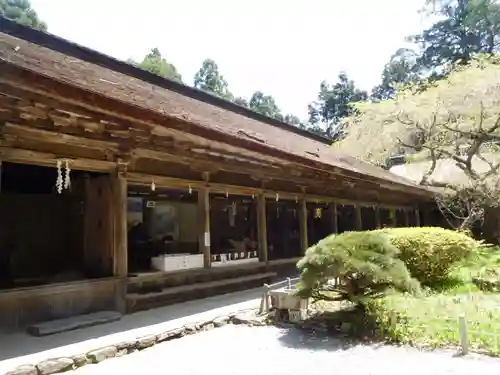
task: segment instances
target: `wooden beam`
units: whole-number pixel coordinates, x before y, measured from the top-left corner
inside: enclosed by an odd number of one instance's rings
[[[198,220],[199,224],[198,233],[198,239],[199,251],[202,255],[203,253],[204,265],[205,268],[211,268],[211,247],[210,224],[210,204],[209,189],[206,187],[204,187],[199,190],[198,195]]]
[[[361,205],[356,205],[355,208],[355,222],[356,230],[360,231],[363,230],[362,219]]]
[[[82,147],[82,146],[92,148],[103,150],[103,149],[108,150],[111,152],[118,152],[119,148],[118,144],[110,140],[110,141],[99,140],[56,132],[49,131],[12,123],[10,122],[6,122],[4,128],[4,134],[10,134],[23,139],[33,139],[39,141],[43,141],[51,143],[71,145]]]
[[[345,199],[335,197],[308,195],[283,191],[269,191],[262,188],[258,188],[230,185],[225,184],[185,179],[156,175],[141,173],[136,173],[132,172],[127,174],[128,181],[133,184],[150,186],[152,179],[158,187],[171,188],[188,189],[190,185],[195,190],[205,187],[209,187],[212,193],[225,193],[226,191],[231,194],[244,195],[248,196],[257,195],[263,193],[267,198],[274,199],[278,193],[280,200],[289,200],[298,201],[300,197],[308,202],[333,203],[347,205],[359,205],[365,207],[373,207],[375,204],[388,209],[395,208],[400,206],[382,204],[378,202],[368,202]]]
[[[307,203],[305,199],[299,199],[299,208],[298,212],[299,216],[300,234],[301,252],[304,255],[309,246],[308,237],[308,220]]]
[[[268,262],[268,252],[267,229],[266,202],[265,194],[259,194],[257,197],[257,230],[258,238],[259,258],[261,262]]]
[[[152,180],[154,180],[157,187],[171,188],[188,189],[190,185],[192,189],[199,190],[208,187],[212,193],[225,193],[227,192],[234,195],[242,195],[249,196],[256,195],[262,192],[262,189],[222,184],[202,181],[198,180],[192,180],[162,176],[139,173],[129,173],[127,177],[130,183],[141,185],[150,185]]]
[[[116,163],[107,161],[79,158],[75,158],[70,155],[58,155],[51,153],[40,152],[8,147],[0,147],[0,159],[8,162],[26,164],[53,167],[57,165],[57,160],[64,159],[69,159],[71,169],[78,170],[109,173],[116,169]]]
[[[127,284],[128,266],[128,239],[127,216],[127,190],[126,165],[122,164],[118,164],[116,172],[112,179],[112,185],[114,220],[114,255],[113,260],[114,276],[119,279],[117,289],[116,304],[119,311],[125,311],[125,297]]]

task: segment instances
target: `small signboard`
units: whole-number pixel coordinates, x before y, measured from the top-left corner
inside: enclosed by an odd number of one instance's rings
[[[209,247],[210,247],[210,234],[209,232],[205,232],[204,235],[204,246]]]

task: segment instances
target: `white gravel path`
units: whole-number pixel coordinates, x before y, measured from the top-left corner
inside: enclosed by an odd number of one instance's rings
[[[443,375],[447,374],[462,375],[471,374],[486,375],[500,372],[500,360],[485,357],[461,358],[446,352],[421,352],[415,349],[386,346],[367,346],[359,345],[343,349],[338,340],[330,338],[307,338],[295,330],[288,330],[271,327],[228,326],[157,345],[149,349],[119,358],[110,359],[96,365],[88,365],[75,371],[76,375],[142,374],[153,375],[173,374],[178,375],[230,375],[234,374],[249,375],[261,374],[268,375],[348,374],[379,375],[403,374],[408,375]]]

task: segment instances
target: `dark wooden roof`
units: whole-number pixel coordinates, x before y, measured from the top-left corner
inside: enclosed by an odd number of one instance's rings
[[[236,144],[268,154],[326,170],[336,168],[338,172],[400,185],[404,185],[410,189],[406,192],[427,195],[427,191],[408,180],[377,167],[335,151],[325,139],[311,133],[266,117],[206,93],[155,75],[126,63],[52,35],[25,27],[0,17],[0,61],[35,73],[61,83],[128,105],[131,111],[136,107],[166,117],[180,120],[187,124],[186,132],[198,127],[205,133],[216,133]]]

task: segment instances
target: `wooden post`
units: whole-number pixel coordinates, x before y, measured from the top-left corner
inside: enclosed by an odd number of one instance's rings
[[[381,224],[380,209],[377,205],[374,209],[375,213],[375,223],[376,229],[380,229],[381,228]]]
[[[262,262],[268,262],[268,253],[267,230],[266,203],[266,199],[264,194],[259,194],[257,197],[257,233],[258,237],[259,259]]]
[[[355,221],[356,226],[356,230],[359,231],[363,230],[361,206],[357,205],[355,207],[355,217],[356,223]]]
[[[2,162],[0,159],[0,194],[2,190]]]
[[[391,208],[389,212],[390,214],[390,216],[391,226],[395,228],[396,226],[397,228],[397,221],[396,210],[393,208]]]
[[[421,226],[420,215],[419,209],[417,209],[414,211],[415,215],[415,219],[416,227],[420,227]]]
[[[114,277],[119,278],[116,294],[116,307],[118,311],[125,312],[126,308],[125,301],[125,296],[127,288],[128,262],[128,239],[127,216],[127,182],[126,175],[127,165],[119,162],[117,166],[117,170],[115,175],[112,179],[112,185],[114,220],[114,244],[113,269]]]
[[[305,255],[305,252],[309,246],[308,237],[308,220],[307,215],[308,217],[306,201],[305,199],[301,199],[299,202],[299,217],[300,233],[301,253]]]
[[[338,204],[334,203],[332,205],[332,214],[331,212],[332,218],[332,233],[338,234],[338,216],[337,205]]]
[[[404,214],[404,225],[405,227],[409,227],[410,226],[409,213],[407,209],[405,209],[403,210]]]
[[[205,268],[211,268],[210,227],[210,208],[209,191],[208,187],[204,187],[199,190],[198,195],[198,205],[199,237],[198,242],[199,246],[199,250],[203,255]]]
[[[464,315],[460,315],[462,316],[459,316],[459,323],[460,343],[462,355],[467,355],[469,351],[469,344],[468,339],[467,324]]]

